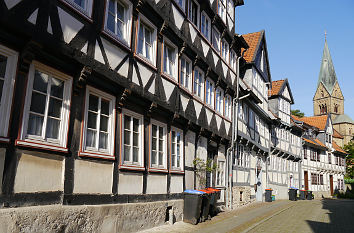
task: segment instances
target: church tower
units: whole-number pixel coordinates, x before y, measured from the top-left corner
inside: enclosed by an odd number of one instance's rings
[[[344,114],[344,98],[337,79],[333,63],[331,57],[326,38],[325,42],[322,59],[316,92],[313,99],[314,116],[316,116],[330,113],[333,121],[337,116]]]

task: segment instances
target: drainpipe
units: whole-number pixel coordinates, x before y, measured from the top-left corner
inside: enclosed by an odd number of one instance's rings
[[[236,97],[233,99],[232,104],[232,137],[231,146],[228,148],[227,153],[228,159],[227,157],[227,161],[228,173],[227,171],[228,177],[227,176],[228,181],[227,184],[226,205],[230,208],[228,209],[232,209],[232,183],[233,179],[232,162],[232,157],[235,153],[235,141],[237,140],[238,126],[238,109],[239,101],[244,98],[246,98],[249,94],[246,95],[241,98],[239,98],[239,82],[240,72],[239,68],[240,60],[248,49],[246,49],[242,52],[241,57],[237,57],[236,70]],[[236,149],[237,147],[237,142],[236,144]]]

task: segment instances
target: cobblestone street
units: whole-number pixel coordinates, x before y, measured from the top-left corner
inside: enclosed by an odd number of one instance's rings
[[[348,233],[354,231],[354,201],[348,200],[342,200],[322,199],[324,200],[302,201],[293,202],[287,201],[278,201],[271,203],[254,203],[248,206],[232,211],[222,213],[215,217],[211,220],[197,225],[193,225],[181,222],[176,223],[172,226],[166,225],[144,231],[142,233],[173,232],[251,232],[255,233],[262,232],[277,232],[281,233],[288,232],[302,232],[329,233],[333,232]]]

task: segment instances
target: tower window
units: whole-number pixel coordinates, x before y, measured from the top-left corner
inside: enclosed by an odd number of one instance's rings
[[[334,108],[334,112],[337,113],[338,113],[338,105],[336,104]]]

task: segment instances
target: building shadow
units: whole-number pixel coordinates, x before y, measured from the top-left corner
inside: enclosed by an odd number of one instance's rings
[[[354,233],[354,200],[339,199],[333,200],[335,199],[326,199],[326,198],[321,201],[322,203],[322,209],[327,210],[328,219],[323,219],[328,223],[306,220],[309,225],[314,233]]]

